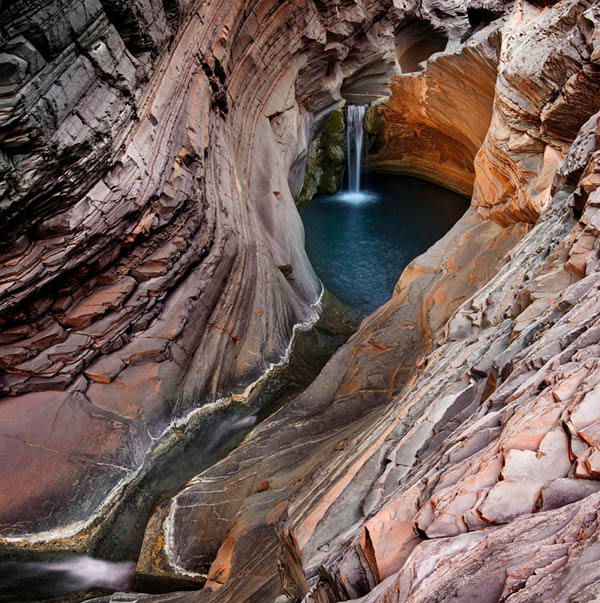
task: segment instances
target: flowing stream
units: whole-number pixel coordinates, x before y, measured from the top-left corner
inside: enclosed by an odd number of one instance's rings
[[[161,592],[166,585],[171,590],[198,588],[197,584],[156,584],[134,579],[135,565],[147,521],[157,505],[179,491],[190,478],[215,463],[238,445],[251,428],[308,386],[334,351],[348,338],[358,325],[356,312],[366,315],[387,300],[401,271],[408,262],[444,234],[467,208],[467,200],[440,187],[411,178],[387,175],[361,176],[364,144],[363,121],[367,105],[349,105],[347,116],[347,153],[349,190],[337,195],[316,197],[303,211],[308,255],[326,287],[350,307],[341,304],[327,292],[324,296],[321,316],[315,325],[299,333],[292,347],[289,363],[274,370],[244,404],[228,406],[190,421],[174,441],[149,458],[138,479],[129,486],[112,519],[89,553],[95,557],[62,553],[27,557],[26,551],[21,555],[0,555],[0,601],[28,601],[79,593],[69,600],[84,600],[91,591],[135,590],[145,592]]]
[[[87,556],[78,556],[70,555],[59,561],[49,562],[15,563],[7,563],[0,566],[0,602],[30,601],[59,596],[69,593],[92,589],[113,590],[126,590],[132,585],[135,571],[135,562],[113,562],[97,559]]]
[[[150,455],[142,468],[140,477],[128,487],[111,520],[105,522],[103,533],[86,555],[77,555],[67,552],[0,551],[0,602],[35,601],[68,596],[71,602],[80,601],[116,590],[129,590],[148,593],[167,592],[200,588],[201,584],[175,580],[168,582],[134,576],[136,563],[148,519],[157,506],[181,490],[190,479],[216,463],[237,446],[254,425],[264,420],[278,408],[301,393],[313,380],[336,349],[345,342],[358,326],[357,315],[325,291],[321,301],[321,314],[316,323],[309,327],[299,329],[292,343],[288,362],[276,366],[252,392],[243,403],[234,403],[197,415],[178,431],[175,438]]]

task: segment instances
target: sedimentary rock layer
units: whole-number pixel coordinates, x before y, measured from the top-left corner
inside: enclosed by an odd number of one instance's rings
[[[600,108],[600,75],[596,66],[595,9],[587,9],[588,3],[562,1],[551,10],[544,10],[526,2],[516,6],[502,32],[503,40],[493,118],[484,144],[477,155],[475,166],[477,173],[474,200],[483,215],[488,215],[500,223],[536,220],[549,202],[553,176],[559,163],[585,121]]]
[[[465,31],[454,27],[452,20],[438,22],[432,19],[437,28],[422,20],[408,21],[397,34],[397,56],[402,66],[404,57],[420,43],[430,43],[435,32],[444,37],[444,45],[423,48],[418,58],[428,59],[410,66],[409,72],[393,76],[390,84],[391,96],[370,109],[377,112],[377,127],[368,161],[369,169],[415,175],[432,181],[470,197],[473,191],[474,172],[473,161],[485,137],[492,115],[500,39],[500,30],[504,22],[501,12],[490,13],[482,23]]]
[[[0,536],[19,541],[56,541],[56,546],[89,547],[94,514],[132,478],[169,429],[197,409],[239,393],[285,355],[294,325],[315,319],[320,286],[304,254],[302,229],[287,179],[293,164],[301,165],[314,117],[341,99],[340,87],[351,82],[361,63],[357,56],[385,65],[393,55],[393,28],[384,2],[348,3],[238,2],[70,0],[4,2],[1,16],[0,161],[0,219],[3,242],[0,249],[0,407],[3,486],[0,496]],[[376,94],[376,78],[365,79]]]
[[[429,177],[442,166],[449,186],[466,191],[472,181],[471,158],[476,155],[473,206],[449,234],[405,270],[390,301],[367,319],[303,394],[255,429],[240,447],[159,507],[148,525],[137,572],[144,577],[198,582],[199,592],[132,599],[173,601],[270,601],[277,597],[323,603],[337,601],[540,601],[584,601],[599,597],[597,515],[600,478],[598,330],[600,200],[598,75],[600,14],[584,0],[527,3],[375,2],[132,3],[109,2],[57,3],[44,7],[12,2],[3,13],[2,164],[4,186],[0,202],[8,244],[3,247],[2,419],[4,480],[0,508],[3,533],[22,544],[43,529],[84,527],[120,480],[130,479],[165,428],[195,408],[240,390],[285,352],[294,323],[312,318],[319,288],[303,253],[301,231],[293,201],[313,118],[343,95],[365,98],[358,85],[380,83],[393,50],[404,74],[393,80],[389,112],[405,89],[415,101],[407,127],[388,140],[409,149],[424,131],[417,172]],[[90,546],[93,533],[79,539],[55,545]],[[471,110],[474,120],[457,121]]]
[[[232,455],[196,478],[156,514],[148,529],[139,568],[140,573],[189,577],[207,581],[199,593],[178,596],[177,600],[202,601],[272,600],[280,593],[287,599],[321,603],[346,600],[397,601],[588,601],[600,594],[597,566],[598,446],[598,303],[600,276],[598,260],[599,148],[596,77],[598,51],[597,10],[575,0],[565,0],[544,11],[521,3],[514,6],[502,38],[494,115],[477,167],[474,206],[447,236],[405,270],[391,300],[366,320],[305,393],[255,430]],[[544,84],[537,98],[542,63],[565,75],[557,96],[547,98]],[[567,84],[575,61],[581,73],[592,73],[587,94]],[[567,99],[571,99],[572,115],[551,125],[550,117]],[[502,143],[523,136],[525,126],[528,143],[520,153]],[[513,197],[496,196],[490,182],[514,187]],[[513,44],[534,32],[527,56]],[[528,178],[514,177],[523,161],[535,166]],[[522,18],[528,18],[528,34],[510,35]],[[520,80],[512,80],[510,112],[506,84],[517,73]],[[536,206],[533,191],[544,199]]]
[[[400,282],[401,291],[385,306],[366,321],[359,332],[332,359],[322,373],[306,392],[271,418],[254,433],[250,441],[213,468],[199,477],[170,503],[150,525],[138,569],[142,573],[208,576],[207,591],[227,588],[225,600],[235,601],[245,593],[257,593],[264,588],[272,595],[279,586],[279,578],[275,573],[279,548],[277,524],[297,508],[307,525],[305,538],[309,539],[316,522],[323,520],[327,527],[320,536],[331,546],[334,535],[344,533],[352,524],[366,494],[367,476],[380,461],[370,460],[364,478],[358,476],[359,467],[349,470],[348,463],[365,464],[370,453],[379,458],[378,442],[368,438],[364,446],[359,444],[365,431],[404,386],[429,334],[440,327],[440,309],[427,308],[427,301],[438,295],[447,299],[448,306],[458,307],[463,296],[477,282],[472,275],[492,276],[496,263],[523,233],[524,227],[519,225],[505,232],[491,221],[484,222],[472,211],[422,261],[409,267]],[[470,255],[465,248],[474,236],[487,243],[479,253]],[[449,270],[458,277],[447,283],[441,282]],[[302,500],[313,509],[302,508]],[[271,576],[264,570],[271,566]]]

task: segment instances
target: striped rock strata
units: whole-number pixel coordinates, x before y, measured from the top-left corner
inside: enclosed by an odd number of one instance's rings
[[[145,575],[186,577],[206,582],[201,592],[140,599],[172,601],[269,601],[275,599],[321,603],[347,600],[376,601],[588,601],[600,596],[597,541],[600,443],[598,433],[600,265],[598,261],[599,209],[598,48],[598,10],[578,0],[562,0],[550,8],[518,2],[503,26],[492,120],[476,165],[473,206],[449,234],[404,270],[391,300],[363,322],[358,332],[338,351],[306,392],[254,430],[238,450],[199,476],[156,513],[148,528],[137,571]],[[553,84],[546,83],[544,69],[558,76]]]
[[[0,536],[3,546],[90,549],[103,517],[140,471],[149,455],[195,411],[237,395],[286,355],[295,325],[314,320],[321,287],[304,253],[302,225],[292,198],[301,180],[302,160],[316,116],[340,100],[340,89],[351,84],[381,95],[381,74],[393,67],[393,21],[398,12],[381,2],[299,3],[258,0],[252,2],[164,0],[57,0],[42,2],[4,1],[0,18],[0,230],[0,453],[3,486],[0,495]],[[378,73],[360,72],[364,60]]]
[[[418,170],[433,178],[432,161],[454,175],[453,188],[474,190],[472,207],[451,232],[405,270],[390,301],[367,319],[303,394],[256,428],[240,447],[156,510],[149,523],[137,571],[141,577],[199,582],[200,591],[162,596],[115,595],[112,600],[241,601],[436,601],[587,601],[600,596],[596,541],[600,467],[599,345],[599,108],[600,13],[585,0],[528,3],[380,2],[177,2],[96,0],[35,3],[3,2],[0,146],[2,245],[1,421],[3,482],[0,514],[5,546],[90,548],[108,499],[133,478],[169,427],[198,408],[240,392],[285,354],[295,324],[313,319],[320,288],[302,250],[302,231],[292,198],[299,188],[302,160],[317,117],[344,94],[353,101],[378,93],[394,55],[403,74],[393,79],[387,109],[391,122],[400,91],[415,91],[414,125],[387,140],[406,147],[420,130],[426,133]],[[438,109],[446,84],[448,116]],[[459,113],[462,96],[477,111]],[[462,89],[451,65],[464,72]]]
[[[424,19],[413,19],[399,29],[396,39],[398,60],[403,74],[393,76],[390,85],[391,95],[371,107],[374,135],[369,156],[369,170],[409,174],[430,180],[470,197],[473,193],[474,161],[491,121],[501,36],[500,32],[505,20],[502,11],[468,9],[469,26],[467,31],[450,27],[446,21],[430,20],[437,25],[437,29]],[[433,44],[437,36],[439,44]]]

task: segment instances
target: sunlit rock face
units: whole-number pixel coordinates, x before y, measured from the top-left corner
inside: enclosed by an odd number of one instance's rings
[[[341,99],[340,88],[351,83],[364,59],[386,73],[393,64],[393,11],[387,3],[329,2],[304,5],[286,2],[63,0],[41,3],[4,1],[1,12],[0,165],[0,295],[0,409],[3,485],[0,497],[0,537],[46,543],[85,549],[93,539],[97,523],[90,522],[133,476],[167,430],[194,410],[241,391],[286,354],[294,325],[314,320],[321,287],[304,253],[302,229],[287,179],[294,166],[299,175],[315,117]],[[362,73],[363,88],[380,95],[385,88]]]
[[[586,3],[562,1],[550,11],[526,2],[515,8],[502,31],[503,41],[498,70],[498,81],[492,123],[475,163],[477,174],[474,200],[483,215],[488,215],[500,223],[511,223],[517,221],[535,221],[550,202],[552,181],[557,168],[584,122],[600,108],[600,79],[594,54],[597,42],[595,31],[597,20],[595,9],[588,9]]]
[[[370,147],[369,166],[371,170],[410,174],[433,181],[470,197],[472,193],[475,174],[473,160],[484,139],[491,120],[501,38],[500,32],[505,22],[504,14],[511,3],[496,3],[485,9],[470,6],[465,10],[440,14],[440,6],[423,2],[415,16],[407,18],[396,33],[396,55],[401,73],[393,76],[390,84],[391,96],[376,105],[380,131]]]

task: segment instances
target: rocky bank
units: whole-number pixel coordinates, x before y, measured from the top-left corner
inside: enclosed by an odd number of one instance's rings
[[[420,175],[472,196],[471,208],[447,235],[403,271],[391,300],[363,322],[304,392],[254,429],[240,446],[158,507],[147,525],[137,575],[150,582],[197,583],[198,591],[167,595],[115,595],[103,601],[306,601],[592,601],[600,596],[598,508],[600,493],[599,309],[600,161],[600,11],[587,1],[316,0],[305,3],[284,2],[61,0],[37,4],[3,1],[0,104],[1,320],[1,453],[0,533],[4,551],[93,550],[122,497],[161,445],[197,410],[245,403],[244,389],[285,356],[295,325],[316,320],[320,286],[304,254],[302,229],[294,202],[302,183],[308,147],[333,106],[375,99],[373,168]]]

